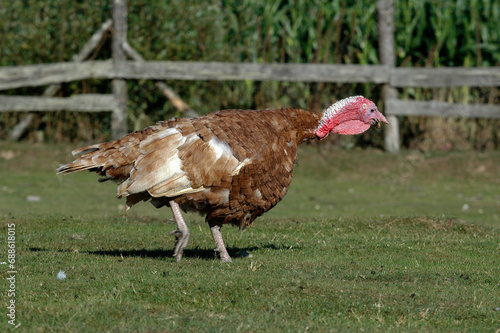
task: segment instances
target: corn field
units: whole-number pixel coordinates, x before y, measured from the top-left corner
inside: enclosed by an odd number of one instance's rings
[[[191,1],[175,0],[163,2],[152,2],[144,0],[128,0],[128,42],[148,60],[322,63],[379,64],[376,0],[364,1],[277,0],[263,1],[251,0]],[[500,66],[500,3],[496,0],[443,1],[427,0],[396,0],[395,35],[397,66],[406,67],[477,66]],[[25,0],[0,5],[0,66],[7,66],[68,61],[83,45],[97,28],[111,15],[111,2],[107,0],[84,2],[73,0]],[[195,110],[201,114],[228,108],[262,108],[295,107],[319,111],[336,100],[352,94],[362,94],[379,103],[381,90],[378,84],[333,84],[321,83],[230,81],[169,81],[169,85]],[[500,120],[452,118],[404,117],[400,119],[403,146],[411,149],[432,150],[466,149],[487,150],[500,148]],[[110,113],[93,114],[66,112],[38,112],[23,140],[55,142],[80,141],[100,141],[110,139]],[[129,99],[129,130],[137,130],[160,120],[181,115],[156,89],[150,80],[128,81]],[[456,88],[407,88],[399,90],[400,97],[419,100],[435,100],[456,103],[500,103],[499,87],[485,88],[460,87]],[[87,80],[63,84],[58,97],[84,93],[108,93],[112,90],[108,81]],[[332,142],[347,148],[369,145],[381,147],[383,143],[382,133],[376,135],[342,138],[331,138]],[[24,113],[1,113],[0,118],[0,139],[6,139],[8,131],[23,117]],[[109,35],[90,59],[106,59],[111,56]],[[43,87],[10,90],[2,93],[20,95],[41,95]]]

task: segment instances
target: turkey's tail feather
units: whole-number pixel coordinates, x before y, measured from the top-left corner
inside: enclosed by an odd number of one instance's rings
[[[82,171],[84,170],[95,171],[99,173],[99,169],[103,167],[105,163],[102,163],[102,157],[104,152],[101,146],[106,144],[101,144],[99,145],[94,145],[77,149],[72,152],[73,155],[77,155],[82,154],[79,158],[72,162],[67,164],[62,165],[56,170],[58,174],[62,173],[67,174]]]
[[[95,151],[99,150],[101,145],[104,145],[102,144],[97,144],[93,145],[76,149],[72,151],[72,154],[75,155],[90,153]]]
[[[140,141],[145,134],[141,132],[134,132],[118,140],[110,142],[92,145],[73,150],[72,155],[82,155],[73,162],[61,166],[56,170],[58,174],[67,174],[86,170],[97,173],[103,177],[98,181],[114,180],[121,181],[129,177],[132,168],[135,161],[140,154],[139,149],[139,145]]]

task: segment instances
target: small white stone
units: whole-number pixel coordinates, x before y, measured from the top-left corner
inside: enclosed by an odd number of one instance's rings
[[[41,201],[41,197],[39,196],[33,195],[29,195],[25,197],[26,201],[31,202],[39,202]]]
[[[57,279],[59,280],[63,280],[67,277],[65,272],[64,270],[60,270],[57,275]]]
[[[470,207],[469,206],[466,202],[462,207],[461,210],[465,212],[465,211],[469,210]]]

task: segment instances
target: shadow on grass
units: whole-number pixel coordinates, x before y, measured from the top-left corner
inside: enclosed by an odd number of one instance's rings
[[[136,257],[157,259],[160,258],[173,258],[173,250],[157,249],[126,249],[122,250],[114,249],[109,250],[81,251],[93,255],[123,257]],[[233,259],[238,258],[244,258],[249,256],[251,251],[262,250],[264,249],[276,251],[284,251],[289,249],[288,245],[280,244],[282,245],[269,244],[265,244],[267,245],[246,247],[241,248],[239,247],[232,247],[226,248]],[[185,249],[183,257],[186,258],[196,258],[206,260],[218,259],[218,255],[216,251],[212,249],[205,249],[195,248],[193,249]],[[46,249],[34,247],[30,247],[29,250],[33,252],[40,252],[51,251],[50,249]],[[57,252],[74,252],[71,250],[57,250]],[[293,246],[295,250],[299,250],[302,248]]]

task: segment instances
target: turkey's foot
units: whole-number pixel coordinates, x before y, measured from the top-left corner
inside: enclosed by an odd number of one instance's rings
[[[173,256],[175,256],[177,261],[180,261],[182,258],[184,249],[187,245],[189,238],[190,235],[188,230],[183,231],[179,230],[174,230],[170,232],[170,234],[175,236],[176,240]]]
[[[221,262],[232,262],[232,260],[228,253],[228,252],[223,241],[222,235],[219,226],[215,225],[215,226],[211,227],[212,234],[217,246],[218,247],[214,250],[219,253],[220,257]]]
[[[175,221],[177,225],[177,230],[170,231],[170,234],[176,236],[176,243],[174,248],[174,252],[173,256],[175,256],[178,263],[182,259],[183,251],[187,244],[190,236],[189,230],[182,216],[181,211],[179,205],[173,200],[169,202],[169,203],[173,213]]]

